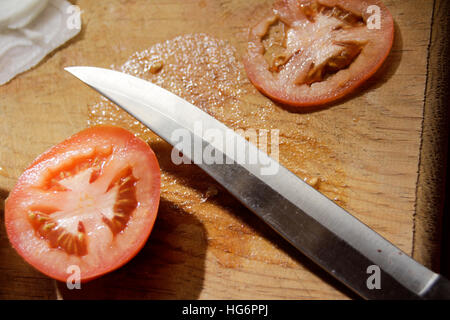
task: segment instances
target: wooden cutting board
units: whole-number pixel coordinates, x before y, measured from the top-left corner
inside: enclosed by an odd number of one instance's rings
[[[135,53],[158,44],[156,52],[167,55],[163,71],[177,64],[171,52],[186,54],[198,70],[167,73],[181,94],[234,128],[280,129],[280,161],[300,177],[308,179],[319,178],[318,189],[403,250],[433,268],[437,252],[434,207],[417,212],[418,177],[424,116],[427,68],[434,1],[412,0],[385,0],[396,22],[395,44],[382,69],[354,95],[331,106],[305,112],[293,112],[271,102],[248,83],[240,61],[246,42],[247,28],[269,11],[272,1],[228,1],[222,0],[156,1],[132,0],[94,1],[72,1],[82,9],[83,29],[77,37],[50,55],[36,67],[0,87],[0,192],[2,204],[22,171],[35,157],[53,145],[93,123],[113,121],[132,130],[148,141],[157,154],[162,168],[162,193],[160,210],[154,230],[147,244],[135,259],[119,270],[82,286],[82,290],[71,291],[36,271],[22,260],[9,245],[5,232],[2,212],[0,232],[0,298],[57,298],[172,299],[342,299],[356,297],[299,253],[295,251],[195,166],[176,166],[170,163],[170,147],[151,133],[143,131],[127,117],[121,118],[113,106],[105,104],[105,115],[98,106],[99,95],[62,70],[64,66],[87,65],[103,67],[119,67]],[[208,78],[200,71],[208,62],[220,67],[226,77]],[[210,45],[222,61],[193,61],[194,57],[201,59],[208,51]],[[155,78],[170,88],[171,83],[163,72]],[[182,85],[187,83],[183,75],[197,88],[197,93]],[[191,38],[195,47],[181,48]],[[202,89],[206,100],[200,100]],[[430,186],[426,180],[421,185]]]

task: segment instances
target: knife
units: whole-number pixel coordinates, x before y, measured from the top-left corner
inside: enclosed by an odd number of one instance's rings
[[[291,172],[254,145],[225,125],[185,100],[152,83],[121,72],[100,68],[79,66],[64,68],[69,72],[132,115],[183,154],[186,159],[190,159],[213,178],[293,246],[362,297],[368,299],[450,299],[450,282],[442,276],[426,268]],[[221,132],[224,139],[212,138],[207,132]],[[206,154],[223,161],[207,161]],[[202,130],[197,130],[200,123]]]

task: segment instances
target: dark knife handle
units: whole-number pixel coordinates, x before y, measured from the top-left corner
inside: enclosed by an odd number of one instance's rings
[[[425,299],[430,300],[450,300],[450,281],[445,278],[444,277],[439,275],[437,279],[431,287],[424,293],[422,297]]]

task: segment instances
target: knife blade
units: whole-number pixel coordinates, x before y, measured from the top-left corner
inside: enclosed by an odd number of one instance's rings
[[[185,159],[190,159],[213,178],[293,246],[362,297],[366,299],[450,299],[450,284],[448,280],[417,262],[335,203],[306,183],[254,145],[225,125],[185,100],[152,83],[124,73],[95,67],[67,67],[66,70],[129,113],[174,147],[177,155],[181,151]]]

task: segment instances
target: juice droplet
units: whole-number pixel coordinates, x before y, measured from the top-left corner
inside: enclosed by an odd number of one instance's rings
[[[4,168],[5,167],[0,166],[0,176],[5,176],[3,177],[9,178],[9,176],[7,172]]]

